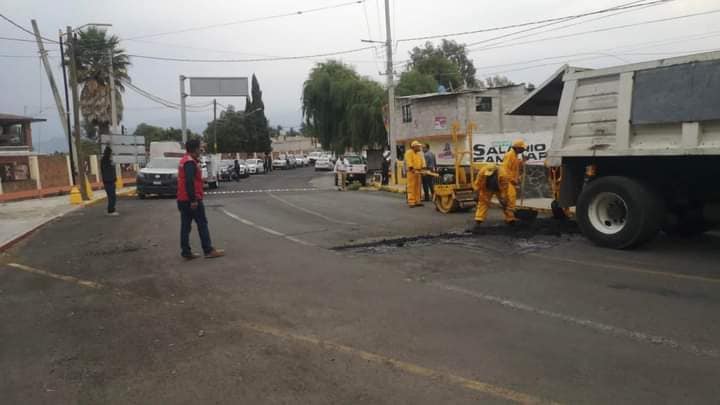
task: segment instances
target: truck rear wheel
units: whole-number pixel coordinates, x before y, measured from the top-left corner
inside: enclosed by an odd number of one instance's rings
[[[651,239],[659,232],[664,216],[664,203],[660,197],[642,182],[629,178],[617,176],[608,176],[592,181],[582,191],[577,202],[577,220],[582,233],[596,244],[606,247],[618,249],[623,249],[635,247]]]

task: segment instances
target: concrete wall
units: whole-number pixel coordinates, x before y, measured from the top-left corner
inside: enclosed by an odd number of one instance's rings
[[[398,99],[396,103],[396,110],[393,119],[394,126],[393,131],[397,141],[416,139],[429,139],[436,136],[446,136],[451,133],[452,122],[459,122],[463,133],[468,122],[474,122],[477,127],[474,133],[525,133],[553,129],[556,121],[556,117],[514,116],[504,114],[515,106],[529,93],[523,85],[509,87],[481,90],[465,93],[454,93],[419,99]],[[492,111],[486,112],[475,112],[476,97],[492,97]],[[412,116],[412,122],[404,123],[402,115],[402,105],[411,104]],[[436,117],[445,117],[445,125],[436,125]]]
[[[304,137],[291,137],[281,136],[272,140],[272,149],[274,154],[281,153],[308,153],[312,151],[319,150],[320,146],[312,138]]]

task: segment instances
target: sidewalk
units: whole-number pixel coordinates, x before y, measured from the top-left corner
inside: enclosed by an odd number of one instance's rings
[[[99,203],[106,199],[105,190],[95,190],[93,194],[93,199],[81,205],[71,205],[69,195],[44,198],[38,198],[12,202],[0,203],[0,238],[0,253],[30,234],[39,227],[74,210]],[[129,195],[135,191],[135,187],[126,187],[117,191],[118,195]]]

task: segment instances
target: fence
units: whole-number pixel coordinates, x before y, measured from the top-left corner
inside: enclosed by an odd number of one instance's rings
[[[0,159],[0,202],[43,197],[68,193],[72,186],[72,175],[69,157],[65,155],[40,155],[36,156],[17,156],[11,157],[5,156]],[[99,168],[99,159],[97,155],[89,155],[83,164],[88,180],[94,189],[102,188],[102,180]],[[116,164],[117,175],[122,178],[124,184],[134,184],[138,168],[133,164]]]

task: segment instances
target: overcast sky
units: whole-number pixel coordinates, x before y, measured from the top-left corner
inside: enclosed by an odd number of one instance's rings
[[[316,12],[133,40],[128,38],[145,35],[225,23],[349,3],[345,0],[263,0],[247,1],[133,0],[117,1],[95,0],[3,0],[0,12],[29,29],[31,19],[36,19],[44,36],[57,39],[58,29],[90,23],[112,23],[110,31],[122,39],[122,45],[129,54],[184,58],[227,59],[318,54],[364,47],[361,39],[381,40],[385,37],[384,0],[371,0]],[[587,67],[603,67],[719,48],[720,25],[720,0],[675,0],[664,4],[611,15],[592,16],[516,35],[519,39],[507,38],[472,46],[470,54],[481,78],[493,73],[503,74],[516,82],[540,83],[565,62]],[[391,0],[392,32],[394,39],[481,29],[582,13],[627,3],[631,0]],[[168,100],[179,102],[178,76],[258,76],[270,124],[297,128],[301,121],[300,101],[302,85],[313,65],[321,59],[243,63],[184,63],[131,58],[130,76],[135,85]],[[35,124],[33,131],[36,143],[64,136],[48,83],[33,43],[0,40],[0,112],[23,114],[47,118],[47,123]],[[125,114],[122,124],[131,129],[141,122],[162,126],[180,127],[180,112],[159,106],[128,89],[125,93]],[[384,83],[385,50],[378,48],[336,57],[354,66],[361,73]],[[719,12],[710,14],[632,27],[540,41],[545,38],[715,10]],[[469,44],[527,28],[517,28],[448,38]],[[212,112],[191,112],[188,117],[189,128],[202,132]],[[408,51],[425,41],[400,41],[395,50],[395,61],[407,59]],[[0,19],[0,37],[33,38]],[[55,79],[62,83],[57,45],[50,45],[51,62],[55,67]],[[218,99],[222,103],[244,107],[244,99]],[[189,98],[191,104],[207,103],[209,99]],[[493,49],[478,49],[496,44]]]

